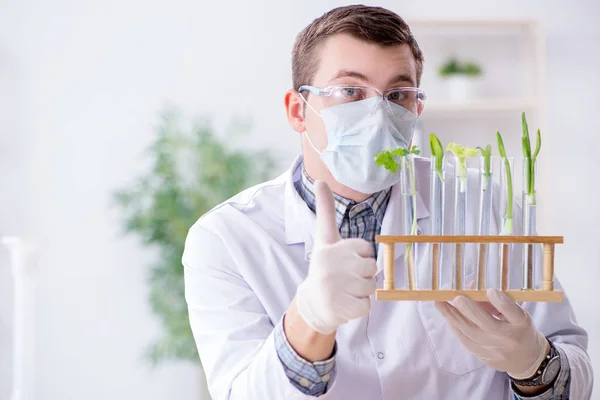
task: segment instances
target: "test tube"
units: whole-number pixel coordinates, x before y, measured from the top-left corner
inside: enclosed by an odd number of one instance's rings
[[[501,158],[501,171],[500,190],[501,196],[500,205],[501,227],[500,235],[513,235],[513,206],[514,202],[513,197],[513,176],[512,172],[514,169],[514,159],[511,157]],[[508,290],[509,274],[509,261],[512,244],[506,243],[500,243],[499,260],[498,285],[501,290]]]
[[[440,165],[441,169],[437,169],[438,157],[431,157],[430,176],[430,235],[443,235],[445,196],[445,171],[443,163],[443,157]],[[430,245],[431,275],[431,287],[434,291],[439,289],[440,278],[442,269],[442,243],[433,243]]]
[[[483,236],[490,235],[490,230],[492,203],[492,198],[494,171],[494,163],[492,158],[480,157],[479,166],[479,182],[480,186],[479,201],[478,235]],[[476,271],[477,290],[484,290],[486,285],[486,277],[489,249],[489,244],[485,243],[479,243],[477,249],[477,259],[478,267]]]
[[[414,159],[411,154],[401,157],[400,164],[400,169],[401,177],[400,182],[402,205],[403,235],[412,235],[416,234],[416,222],[415,218],[416,214],[416,203],[415,199],[416,193],[416,186],[414,172]],[[415,258],[416,248],[416,243],[407,243],[404,257],[405,281],[405,286],[410,290],[416,290]]]
[[[535,181],[537,169],[535,160],[524,158],[522,167],[523,177],[522,206],[522,217],[523,235],[528,236],[536,235],[536,218],[537,198],[535,188]],[[523,244],[523,251],[522,280],[522,289],[534,289],[535,244]]]
[[[454,235],[465,235],[466,231],[467,199],[467,176],[461,176],[459,173],[455,172],[454,193],[455,208],[454,209]],[[454,265],[453,290],[463,290],[464,273],[465,273],[464,263],[465,243],[454,243]],[[461,170],[460,161],[456,156],[455,158],[455,171],[459,171]]]

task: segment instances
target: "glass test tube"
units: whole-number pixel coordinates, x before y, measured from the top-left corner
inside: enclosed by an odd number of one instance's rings
[[[523,235],[528,236],[532,236],[537,234],[536,221],[536,213],[537,201],[535,189],[535,181],[537,169],[536,163],[528,158],[524,158],[522,167],[523,179],[522,204],[522,217]],[[522,280],[522,289],[534,289],[535,244],[523,244],[523,251]]]
[[[490,235],[490,230],[492,203],[494,168],[493,159],[490,158],[488,163],[484,157],[480,157],[479,166],[480,189],[479,198],[478,233],[478,235],[483,236]],[[478,266],[476,271],[477,290],[485,290],[486,286],[486,274],[488,261],[489,247],[489,243],[479,243],[477,249],[477,260]]]
[[[442,162],[440,172],[437,168],[438,157],[432,157],[430,169],[430,235],[443,235],[445,196],[445,170]],[[442,243],[433,243],[430,245],[431,275],[431,289],[435,290],[439,289],[440,278],[442,275]]]
[[[400,170],[401,176],[400,183],[402,198],[402,207],[403,235],[412,235],[416,234],[416,221],[413,219],[416,214],[414,209],[416,205],[415,197],[416,193],[414,170],[414,159],[412,155],[402,156],[400,162]],[[415,255],[416,251],[416,243],[407,243],[404,257],[405,281],[405,288],[412,290],[416,289]]]
[[[455,207],[454,210],[454,235],[466,235],[467,198],[467,176],[460,176],[459,171],[461,171],[460,160],[455,157],[455,171],[454,194]],[[453,290],[464,290],[463,282],[465,271],[464,264],[465,256],[464,258],[465,247],[465,243],[454,243],[454,263]]]
[[[501,194],[499,211],[500,209],[501,225],[500,235],[513,235],[513,206],[514,202],[513,193],[513,183],[514,159],[511,157],[500,159],[501,167],[500,192]],[[510,252],[512,245],[507,243],[501,243],[499,251],[498,288],[502,290],[508,290]]]

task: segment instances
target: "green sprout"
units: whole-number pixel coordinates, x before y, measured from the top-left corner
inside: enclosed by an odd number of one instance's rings
[[[484,186],[483,190],[485,191],[489,178],[491,175],[491,157],[492,149],[491,145],[487,145],[485,149],[481,148],[482,147],[477,147],[478,150],[480,150],[481,154],[484,159],[484,178],[485,176]]]
[[[454,154],[458,161],[457,169],[456,174],[459,179],[460,183],[460,191],[465,193],[467,181],[467,165],[466,161],[468,157],[473,157],[477,155],[477,149],[473,148],[465,147],[451,141],[447,146],[446,150]]]
[[[535,190],[535,163],[541,147],[541,137],[540,130],[537,131],[536,144],[536,148],[533,155],[531,153],[531,146],[527,122],[526,119],[525,112],[522,112],[522,131],[523,129],[522,145],[524,161],[526,164],[526,181],[525,183],[527,191],[527,198],[530,205],[536,205]]]
[[[512,177],[510,168],[510,164],[506,156],[505,148],[503,142],[501,134],[497,131],[498,148],[501,158],[503,159],[506,171],[507,181],[508,196],[507,201],[507,209],[505,218],[505,222],[502,228],[501,235],[508,235],[512,234],[512,216],[513,206],[512,208],[513,200]]]
[[[443,147],[439,139],[435,134],[431,133],[430,136],[430,144],[432,156],[436,157],[436,163],[435,167],[437,171],[439,177],[442,182],[444,181],[442,174],[443,161],[444,153]]]
[[[385,150],[375,155],[375,161],[378,166],[382,166],[391,172],[396,173],[398,169],[399,165],[397,157],[403,157],[411,154],[415,155],[419,155],[420,151],[417,146],[413,146],[409,149],[403,148],[399,148],[392,151]]]
[[[382,166],[393,173],[397,172],[399,164],[397,160],[398,157],[405,157],[409,155],[419,155],[420,151],[417,146],[413,146],[409,149],[403,148],[399,148],[393,151],[385,150],[375,155],[375,160],[378,166]],[[414,171],[410,162],[408,162],[407,165],[411,183],[411,188],[412,192],[411,195],[414,195],[416,186]],[[415,235],[417,230],[416,201],[413,201],[413,217],[410,235]],[[408,262],[413,245],[409,243],[405,256],[405,263],[409,263]]]

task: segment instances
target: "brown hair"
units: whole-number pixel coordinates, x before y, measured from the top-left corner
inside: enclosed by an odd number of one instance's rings
[[[351,5],[333,9],[315,20],[298,34],[292,52],[292,72],[293,86],[296,90],[302,85],[310,84],[318,68],[319,60],[315,53],[320,44],[333,35],[341,33],[345,33],[362,40],[384,46],[389,46],[403,44],[409,44],[416,62],[417,86],[419,86],[423,68],[423,55],[406,22],[396,13],[380,7],[357,5]]]

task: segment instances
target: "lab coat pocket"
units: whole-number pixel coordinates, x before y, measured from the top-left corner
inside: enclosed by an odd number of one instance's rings
[[[429,340],[428,341],[432,352],[433,352],[439,368],[450,373],[460,376],[469,373],[485,366],[480,360],[466,349],[448,326],[446,321],[435,307],[434,302],[420,302],[417,307],[423,325]]]

